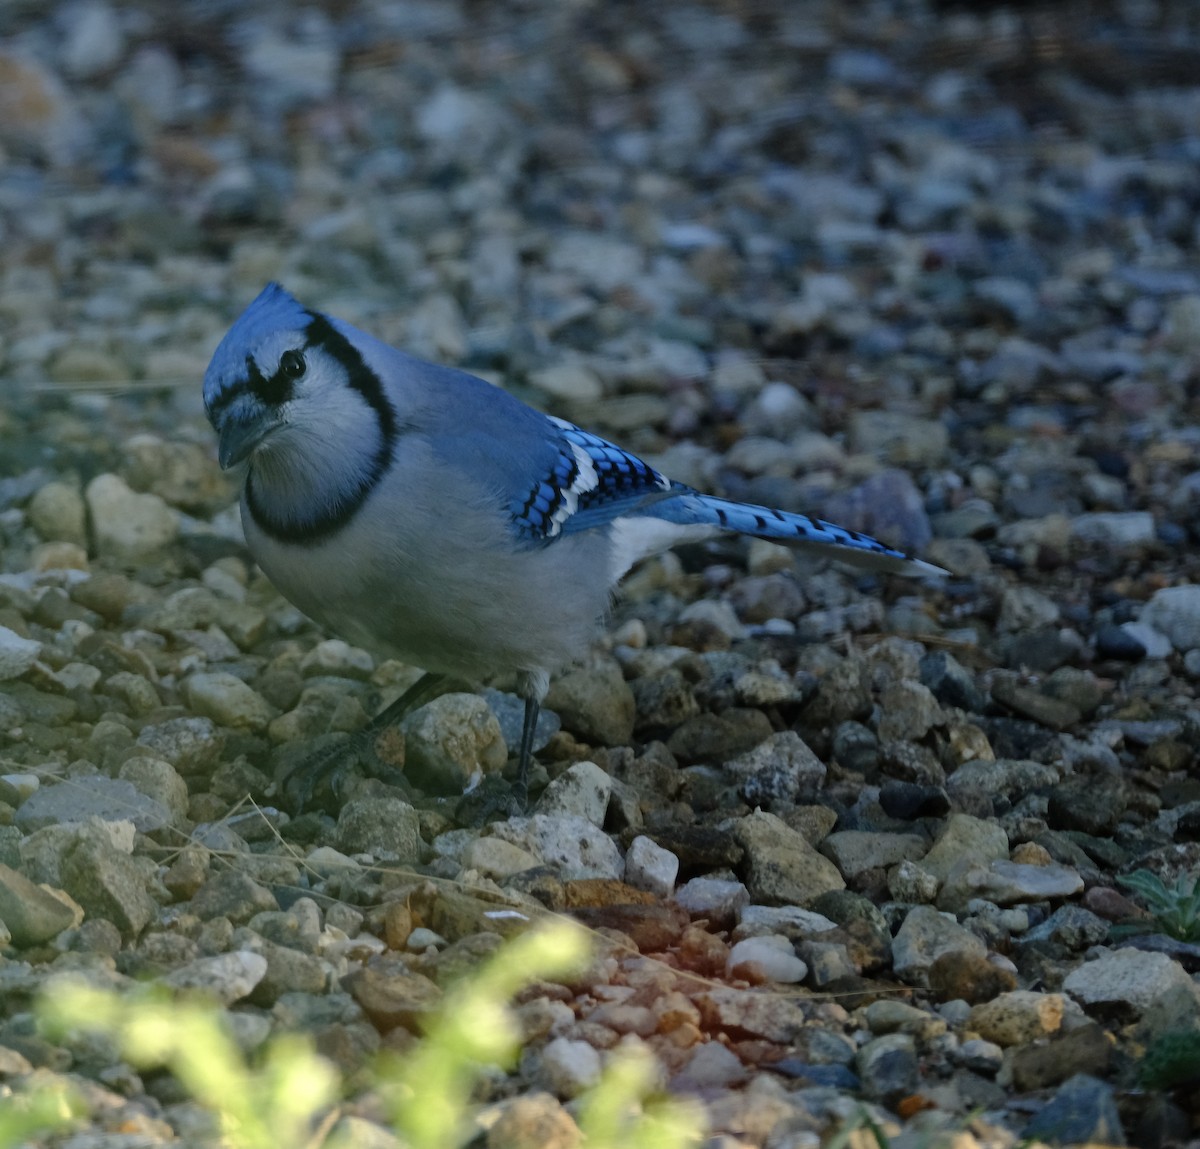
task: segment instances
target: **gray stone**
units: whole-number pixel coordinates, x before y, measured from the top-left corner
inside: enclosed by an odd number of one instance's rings
[[[778,1043],[791,1043],[807,1028],[804,1010],[798,1002],[784,997],[719,986],[695,994],[693,1000],[700,1010],[702,1023],[705,1029],[714,1029],[732,1033],[748,1034]]]
[[[487,1131],[486,1149],[515,1149],[538,1146],[547,1149],[574,1149],[582,1143],[583,1137],[572,1116],[557,1099],[544,1092],[534,1091],[503,1102],[498,1116]],[[367,1143],[363,1149],[393,1149],[382,1145],[377,1146]],[[359,1145],[361,1140],[357,1137],[347,1138],[347,1144]],[[397,1139],[394,1149],[399,1149],[400,1143]],[[332,1136],[339,1136],[335,1127]]]
[[[933,727],[944,726],[945,718],[940,705],[931,690],[920,682],[905,680],[889,684],[882,692],[879,703],[881,715],[877,729],[878,736],[882,742],[922,740]]]
[[[132,784],[140,793],[162,805],[169,813],[172,824],[177,826],[186,820],[189,796],[186,783],[170,763],[144,754],[126,760],[118,770],[118,779]]]
[[[1065,1008],[1063,995],[1013,989],[973,1006],[968,1021],[968,1026],[982,1037],[1004,1047],[1027,1045],[1036,1040],[1058,1032],[1062,1026]]]
[[[625,680],[619,665],[613,658],[596,656],[586,665],[572,668],[554,680],[544,704],[559,715],[565,728],[576,734],[586,742],[609,746],[625,746],[632,740],[636,709],[633,691]]]
[[[941,909],[960,911],[973,899],[981,898],[1000,905],[1069,897],[1083,891],[1084,880],[1074,868],[1053,862],[1043,865],[1022,864],[1000,859],[984,864],[976,864],[965,858],[947,877],[938,896],[937,903]]]
[[[951,796],[977,793],[987,795],[999,794],[1008,797],[1018,797],[1032,790],[1052,785],[1060,780],[1061,772],[1054,766],[1024,759],[976,759],[965,762],[950,775],[945,788]],[[1003,854],[1007,856],[1007,844]]]
[[[1082,906],[1064,905],[1055,910],[1046,920],[1024,934],[1020,940],[1022,945],[1040,945],[1049,944],[1062,946],[1071,951],[1081,951],[1103,942],[1108,936],[1110,923]]]
[[[42,643],[22,637],[7,627],[0,626],[0,680],[8,680],[18,678],[30,670],[42,653]]]
[[[474,869],[491,878],[501,880],[539,865],[539,859],[525,849],[496,837],[473,838],[461,853],[461,863],[465,869]]]
[[[814,794],[825,780],[826,766],[793,730],[772,735],[752,749],[726,762],[723,768],[735,781],[746,801],[752,805],[776,802],[795,802],[800,795]]]
[[[815,937],[837,928],[838,923],[823,914],[792,905],[774,906],[751,904],[741,910],[737,927],[733,935],[734,939],[766,933],[777,933],[795,941]]]
[[[62,858],[61,873],[63,887],[84,909],[89,917],[104,918],[112,922],[126,939],[136,938],[157,915],[157,904],[147,891],[148,870],[146,865],[113,846],[110,838],[99,829],[89,826],[81,830]]]
[[[178,718],[142,727],[136,742],[155,757],[169,761],[181,775],[209,774],[218,763],[223,746],[223,740],[211,718]]]
[[[39,945],[50,940],[63,930],[78,923],[75,909],[67,902],[35,884],[22,874],[6,865],[0,863],[0,920],[8,930],[12,943],[19,948]]]
[[[919,861],[928,851],[928,844],[925,838],[916,835],[871,831],[848,830],[831,833],[820,844],[820,852],[833,861],[844,878],[850,880],[869,870],[885,868],[903,862]]]
[[[734,921],[739,911],[749,903],[750,897],[745,885],[741,881],[703,877],[696,877],[679,886],[674,895],[677,903],[689,913],[692,918],[724,923]]]
[[[104,0],[82,0],[70,8],[70,20],[64,24],[65,35],[61,45],[61,58],[65,71],[74,78],[82,80],[95,79],[112,69],[120,60],[125,48],[124,35],[116,9]]]
[[[1123,547],[1142,546],[1152,542],[1156,537],[1156,527],[1153,515],[1147,511],[1130,511],[1126,512],[1097,512],[1075,516],[1071,522],[1071,534],[1085,542],[1110,547]]]
[[[965,859],[985,863],[993,859],[1007,859],[1009,850],[1008,837],[1004,830],[994,823],[965,814],[951,814],[947,819],[942,831],[931,848],[921,861],[923,868],[944,881],[952,870]]]
[[[894,1102],[915,1092],[919,1083],[919,1066],[914,1038],[906,1034],[890,1034],[870,1040],[859,1050],[856,1059],[856,1067],[865,1093],[868,1097],[883,1102]]]
[[[174,818],[171,810],[162,802],[140,791],[130,782],[97,774],[79,778],[65,779],[52,786],[42,786],[20,806],[15,816],[15,823],[27,832],[54,825],[80,823],[92,817],[111,822],[129,822],[141,832],[151,832],[172,824]]]
[[[997,623],[999,629],[1008,633],[1019,633],[1050,625],[1058,621],[1060,614],[1059,607],[1043,593],[1028,585],[1015,585],[1006,588],[1001,598],[1000,614]]]
[[[353,799],[345,804],[339,813],[335,842],[336,847],[346,853],[368,853],[387,860],[408,862],[419,861],[422,848],[418,815],[412,806],[398,798],[386,797],[364,797]]]
[[[27,511],[31,524],[43,540],[72,542],[81,545],[86,545],[86,510],[83,497],[74,485],[58,481],[51,481],[39,489],[30,501]]]
[[[777,905],[805,905],[827,891],[843,889],[846,883],[833,864],[816,852],[800,834],[774,815],[760,811],[735,821],[732,834],[744,850],[745,883],[753,901]]]
[[[1178,986],[1190,985],[1192,980],[1179,963],[1165,954],[1145,952],[1133,949],[1121,949],[1107,953],[1072,970],[1063,983],[1063,989],[1087,1009],[1139,1015],[1147,1009],[1156,998]]]
[[[981,956],[986,955],[986,948],[981,940],[972,933],[930,906],[916,906],[908,912],[892,943],[893,970],[898,977],[912,984],[922,985],[926,983],[929,970],[937,958],[948,953],[963,953]]]
[[[279,905],[271,891],[247,874],[230,868],[215,874],[204,883],[191,899],[191,911],[203,921],[219,917],[227,918],[235,925],[248,922],[256,913],[278,911]]]
[[[232,674],[221,672],[192,674],[184,683],[184,692],[191,710],[224,726],[254,732],[263,732],[277,712],[267,701],[243,680]]]
[[[498,720],[484,699],[474,694],[452,693],[440,696],[408,716],[401,725],[405,738],[405,772],[416,785],[440,793],[461,793],[484,775],[500,773],[506,762],[508,753]]]

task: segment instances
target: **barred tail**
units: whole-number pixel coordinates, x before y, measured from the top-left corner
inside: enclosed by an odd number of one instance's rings
[[[913,558],[866,535],[822,520],[756,505],[736,502],[696,493],[685,493],[656,502],[649,512],[656,518],[681,525],[702,524],[733,532],[771,540],[800,549],[812,550],[862,568],[911,576],[946,575],[946,571],[932,564]]]

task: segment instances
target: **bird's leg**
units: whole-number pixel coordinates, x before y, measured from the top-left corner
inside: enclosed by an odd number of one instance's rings
[[[532,695],[526,697],[523,724],[519,752],[518,778],[514,790],[514,796],[522,808],[526,805],[528,794],[528,775],[537,723],[541,705],[540,698]]]
[[[380,732],[398,722],[410,713],[438,697],[453,690],[466,689],[466,685],[449,675],[426,673],[394,701],[346,741],[302,761],[283,778],[280,784],[281,794],[295,794],[295,809],[298,814],[312,797],[319,783],[328,778],[331,788],[335,789],[351,766],[363,752],[371,747]]]

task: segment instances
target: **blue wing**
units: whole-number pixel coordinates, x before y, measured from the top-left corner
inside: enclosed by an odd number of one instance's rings
[[[545,544],[562,535],[603,526],[618,519],[652,518],[681,527],[701,526],[773,540],[798,548],[817,548],[856,565],[907,574],[945,573],[861,533],[804,515],[717,498],[672,481],[631,453],[562,419],[550,419],[560,432],[551,468],[512,507],[512,519],[519,536],[531,544]]]
[[[687,488],[672,482],[642,460],[611,443],[561,419],[550,418],[559,430],[558,451],[548,472],[534,483],[531,489],[511,505],[513,521],[519,536],[531,542],[546,542],[562,534],[595,528],[622,516],[642,512],[652,504]]]

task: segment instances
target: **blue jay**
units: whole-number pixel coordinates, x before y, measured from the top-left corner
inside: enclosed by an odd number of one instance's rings
[[[218,436],[221,467],[245,464],[240,513],[251,554],[279,591],[306,614],[350,642],[390,654],[428,673],[370,726],[371,731],[443,692],[450,677],[470,681],[498,673],[513,674],[525,704],[517,792],[523,795],[539,709],[553,671],[581,655],[596,635],[615,584],[637,560],[676,545],[730,531],[824,551],[832,557],[900,574],[943,573],[859,533],[802,515],[714,498],[675,482],[625,450],[562,419],[542,414],[502,390],[465,372],[420,361],[345,323],[305,307],[279,285],[269,284],[241,315],[217,347],[203,381],[206,412]],[[299,805],[334,767],[328,762],[306,772]]]

